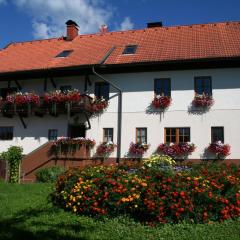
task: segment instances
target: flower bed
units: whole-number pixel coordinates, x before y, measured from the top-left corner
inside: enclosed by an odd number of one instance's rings
[[[152,171],[151,168],[139,169],[131,174],[128,170],[126,166],[112,167],[114,166],[102,167],[104,166],[88,168],[83,170],[73,169],[68,171],[59,178],[56,186],[56,190],[51,197],[54,203],[66,209],[78,214],[82,214],[102,216],[102,215],[115,216],[122,213],[127,214],[144,223],[154,224],[157,223],[177,223],[182,221],[200,223],[215,221],[221,221],[231,218],[236,218],[240,216],[240,167],[229,165],[216,165],[210,166],[203,165],[196,168],[189,172],[179,172],[170,174],[168,171]]]
[[[76,138],[62,137],[52,142],[51,153],[56,155],[63,154],[73,154],[83,145],[90,149],[94,147],[96,143],[95,140],[87,138]]]
[[[230,149],[231,149],[230,145],[226,144],[223,144],[223,143],[219,141],[214,143],[209,144],[208,148],[207,149],[208,152],[214,154],[217,159],[225,158],[226,156],[230,155]]]
[[[132,143],[134,142],[130,143],[129,152],[130,155],[142,156],[149,148],[149,144],[143,143],[142,144],[136,143]]]
[[[165,110],[167,108],[171,105],[171,101],[172,101],[171,97],[167,96],[158,96],[156,95],[153,100],[152,102],[152,106],[157,109]]]
[[[209,96],[204,94],[200,95],[196,94],[193,101],[192,100],[192,105],[198,108],[201,107],[205,108],[209,108],[214,104],[214,100],[213,100],[212,96]]]
[[[111,142],[107,142],[105,143],[101,143],[97,148],[96,152],[97,156],[105,158],[109,157],[109,156],[113,151],[114,153],[114,149],[118,146],[117,145]]]
[[[160,144],[157,149],[157,153],[162,154],[164,154],[170,156],[174,158],[184,158],[188,156],[190,154],[195,151],[196,147],[192,142],[192,144],[185,142],[187,143],[178,143],[172,144],[174,143],[168,144]]]

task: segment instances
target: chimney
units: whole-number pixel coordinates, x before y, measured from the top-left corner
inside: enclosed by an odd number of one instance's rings
[[[76,24],[77,23],[71,20],[69,20],[66,22],[67,28],[67,39],[68,41],[72,41],[74,38],[78,36],[78,25]]]
[[[104,24],[102,25],[101,25],[99,29],[100,29],[100,33],[103,34],[108,32],[108,26]]]
[[[161,27],[162,27],[162,22],[149,22],[151,23],[147,23],[147,28]]]

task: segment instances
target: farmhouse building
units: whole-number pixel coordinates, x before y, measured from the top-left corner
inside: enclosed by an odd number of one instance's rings
[[[142,157],[147,157],[154,153],[160,144],[189,142],[195,144],[196,148],[187,158],[192,160],[212,157],[206,154],[206,149],[211,142],[220,141],[231,146],[230,153],[226,159],[237,160],[240,155],[240,22],[229,22],[176,26],[164,26],[160,23],[150,23],[145,29],[109,32],[106,26],[102,26],[99,32],[94,34],[81,34],[81,28],[74,22],[70,20],[66,24],[66,36],[57,38],[25,42],[11,43],[4,48],[0,50],[0,90],[1,98],[0,137],[0,151],[5,151],[10,145],[21,146],[26,156],[24,161],[34,163],[24,170],[26,175],[39,167],[47,165],[49,161],[43,153],[48,143],[63,136],[73,138],[81,137],[95,139],[96,145],[87,156],[88,160],[94,157],[96,146],[103,142],[111,141],[118,145],[109,158],[119,161],[129,155],[129,143],[150,144]],[[62,105],[49,105],[43,103],[46,99],[46,94],[58,90],[65,92],[75,90],[80,91],[81,101],[75,106],[66,104]],[[41,104],[33,107],[19,107],[21,103],[16,104],[14,96],[16,92],[35,94],[39,96]],[[82,152],[77,155],[75,163],[87,157]],[[108,101],[95,100],[103,98]]]

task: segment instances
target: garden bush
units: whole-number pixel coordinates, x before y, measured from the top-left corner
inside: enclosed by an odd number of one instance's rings
[[[9,173],[8,171],[9,178],[9,182],[12,183],[19,183],[20,179],[20,166],[23,155],[22,157],[23,148],[16,146],[10,146],[7,151],[1,153],[1,158],[7,161],[9,166]]]
[[[55,166],[52,167],[39,169],[36,173],[36,178],[38,182],[42,182],[44,183],[51,182],[55,182],[60,174],[61,174],[65,171],[64,168]]]
[[[223,164],[219,166],[215,165],[202,165],[195,167],[190,171],[172,172],[147,168],[140,168],[135,171],[130,171],[126,166],[90,167],[83,170],[75,169],[70,169],[60,176],[57,181],[56,190],[52,195],[52,199],[54,203],[66,209],[78,214],[86,214],[92,216],[116,216],[120,214],[127,214],[136,219],[144,223],[152,224],[163,223],[177,223],[181,222],[202,223],[214,221],[222,221],[227,219],[240,217],[240,168],[234,165],[227,165]]]

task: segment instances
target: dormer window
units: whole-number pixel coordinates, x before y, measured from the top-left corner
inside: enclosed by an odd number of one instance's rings
[[[127,45],[124,50],[122,54],[135,54],[137,47],[137,45]]]
[[[56,56],[55,58],[64,58],[69,56],[73,51],[74,50],[65,50],[63,51]]]

